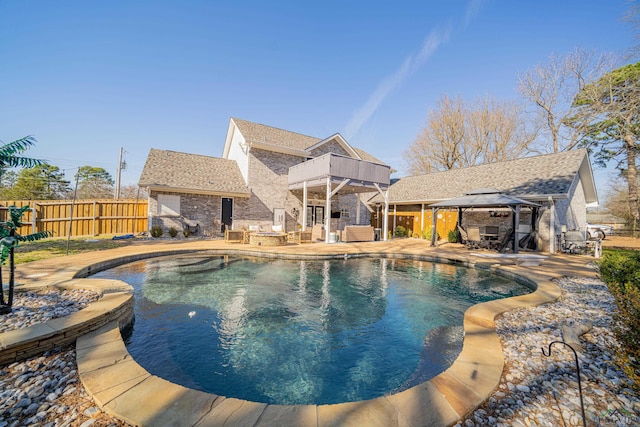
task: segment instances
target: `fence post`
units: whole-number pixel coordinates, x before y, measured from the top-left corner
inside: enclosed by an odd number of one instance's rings
[[[92,232],[93,236],[96,236],[96,220],[97,222],[96,215],[96,202],[94,199],[93,204],[93,213],[92,228]]]
[[[32,208],[32,232],[33,234],[37,233],[37,202],[35,202]]]

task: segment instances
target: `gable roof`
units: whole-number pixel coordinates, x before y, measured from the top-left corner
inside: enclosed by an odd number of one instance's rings
[[[230,145],[232,131],[234,127],[239,131],[244,138],[246,142],[258,148],[279,152],[287,152],[301,156],[306,157],[310,155],[310,151],[332,141],[336,141],[344,147],[346,151],[352,154],[354,158],[369,161],[380,164],[384,164],[383,162],[363,150],[353,147],[338,133],[324,139],[309,136],[298,133],[277,128],[236,118],[231,118],[223,155],[223,157],[227,157]]]
[[[250,193],[235,161],[207,156],[166,150],[151,149],[148,156],[138,183],[139,187],[148,187],[153,190],[162,191],[229,196],[249,197]]]
[[[522,158],[514,160],[401,178],[389,188],[389,203],[432,203],[459,197],[472,190],[479,188],[494,188],[508,195],[534,201],[546,200],[550,196],[556,198],[567,198],[576,179],[580,178],[587,203],[598,202],[593,175],[586,150],[574,150],[566,152]],[[380,196],[376,196],[372,201],[379,201]]]
[[[273,127],[255,123],[236,118],[231,118],[231,122],[234,123],[247,142],[264,144],[272,146],[304,151],[309,147],[321,141],[321,139]]]

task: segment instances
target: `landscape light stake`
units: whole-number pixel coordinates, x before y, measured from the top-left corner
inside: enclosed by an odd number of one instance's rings
[[[583,421],[583,426],[587,427],[586,417],[584,407],[582,391],[580,373],[579,361],[577,353],[572,346],[567,343],[563,341],[552,341],[549,345],[548,350],[545,354],[545,348],[541,348],[542,353],[545,357],[549,357],[551,354],[551,349],[552,345],[557,343],[566,345],[573,352],[575,359],[576,368],[578,380],[579,395],[580,399],[581,410]]]

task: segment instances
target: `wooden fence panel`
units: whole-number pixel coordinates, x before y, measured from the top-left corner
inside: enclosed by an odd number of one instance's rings
[[[23,215],[23,223],[25,224],[18,232],[23,235],[43,231],[50,231],[54,237],[61,237],[68,236],[70,231],[72,236],[95,236],[105,234],[136,234],[147,230],[147,201],[127,199],[121,200],[95,199],[97,200],[62,200],[30,201],[20,200],[0,201],[0,222],[8,219],[8,206],[14,206],[19,207],[28,206],[32,208]]]
[[[395,220],[395,226],[401,226],[420,236],[423,230],[431,230],[432,226],[432,209],[425,209],[423,219],[421,211],[397,211],[394,216],[394,212],[390,212],[388,219],[388,224],[389,230],[393,235],[394,227],[394,218]],[[455,230],[458,218],[457,211],[446,211],[442,210],[437,213],[436,222],[436,232],[441,239],[446,239],[450,230]],[[382,228],[382,218],[378,221],[376,216],[376,212],[372,212],[371,222],[374,227],[378,225]]]

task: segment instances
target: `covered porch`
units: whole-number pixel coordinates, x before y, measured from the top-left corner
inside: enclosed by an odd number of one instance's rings
[[[332,197],[339,195],[354,194],[358,199],[358,204],[362,204],[371,212],[370,208],[361,197],[367,193],[379,193],[384,200],[384,209],[385,213],[382,234],[383,239],[387,241],[389,201],[388,193],[391,171],[389,166],[352,158],[332,153],[328,153],[289,168],[288,181],[288,190],[302,200],[302,230],[305,231],[307,226],[307,208],[310,194],[317,194],[325,200],[324,219],[325,234],[324,238],[326,243],[330,243],[332,202]],[[356,211],[356,223],[360,224],[360,210],[359,207]]]

